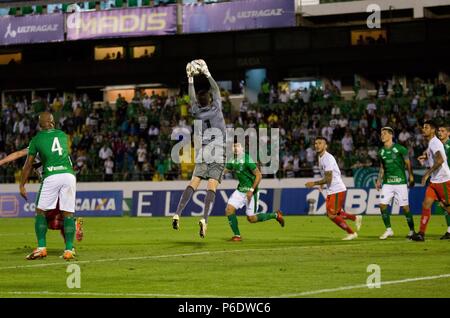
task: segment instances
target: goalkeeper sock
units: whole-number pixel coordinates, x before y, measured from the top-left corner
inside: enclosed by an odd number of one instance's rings
[[[230,214],[232,215],[228,215],[228,218],[229,224],[232,230],[234,235],[236,236],[240,236],[240,232],[238,226],[238,221],[236,215],[237,214]]]
[[[191,198],[194,191],[193,187],[189,186],[187,186],[183,193],[178,205],[176,212],[177,216],[181,216],[183,210]]]
[[[72,250],[73,248],[73,243],[75,231],[75,220],[73,216],[65,216],[64,219],[64,230],[65,236],[66,250]]]
[[[206,224],[208,221],[208,217],[212,210],[215,199],[216,193],[213,191],[208,189],[205,200],[204,217]]]
[[[414,221],[412,213],[409,210],[408,212],[404,211],[403,210],[406,219],[407,221],[408,226],[410,230],[410,231],[414,231]]]
[[[35,231],[38,243],[38,247],[46,247],[46,242],[47,224],[47,220],[45,216],[41,214],[37,214],[35,218]]]
[[[257,222],[263,222],[272,219],[276,219],[277,215],[276,212],[271,212],[273,213],[258,213],[256,214],[257,218]]]
[[[380,207],[381,214],[384,224],[386,228],[391,228],[390,217],[390,215],[387,207],[383,207],[383,208]]]

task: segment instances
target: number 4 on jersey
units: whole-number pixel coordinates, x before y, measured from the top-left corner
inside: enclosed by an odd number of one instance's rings
[[[61,146],[58,138],[56,136],[53,140],[52,148],[52,152],[58,152],[58,153],[61,157],[63,153],[63,150]]]

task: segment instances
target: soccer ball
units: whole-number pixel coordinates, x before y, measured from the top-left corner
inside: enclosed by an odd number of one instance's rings
[[[203,73],[206,67],[207,69],[206,62],[204,60],[200,59],[196,59],[196,60],[191,61],[192,66],[195,68],[198,73],[198,74]]]
[[[189,77],[192,77],[200,74],[200,68],[198,64],[193,62],[191,62],[187,64],[186,68],[186,72]]]

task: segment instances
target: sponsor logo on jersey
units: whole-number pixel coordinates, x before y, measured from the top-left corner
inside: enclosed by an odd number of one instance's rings
[[[47,167],[47,169],[49,172],[58,171],[66,170],[68,169],[64,166],[50,166],[52,167]]]

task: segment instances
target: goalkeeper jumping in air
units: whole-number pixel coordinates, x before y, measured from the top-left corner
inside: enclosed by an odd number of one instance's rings
[[[201,180],[207,180],[207,192],[204,203],[203,217],[199,222],[200,230],[199,234],[202,239],[206,236],[208,217],[212,210],[215,199],[217,186],[221,181],[225,166],[225,142],[226,136],[225,123],[222,111],[222,104],[220,90],[216,82],[212,77],[204,60],[195,60],[187,64],[186,68],[189,85],[189,94],[192,106],[191,111],[196,120],[200,120],[202,128],[201,139],[203,155],[206,146],[210,147],[213,146],[215,151],[221,148],[223,151],[220,160],[208,161],[204,156],[201,161],[196,160],[196,164],[191,181],[184,191],[179,202],[176,212],[172,220],[172,225],[174,229],[178,230],[180,226],[180,217],[183,210],[200,184]],[[196,94],[194,86],[194,75],[203,74],[208,79],[210,86],[210,91],[200,91]],[[203,133],[210,128],[221,131],[223,137],[222,139]],[[210,92],[213,94],[211,99]],[[199,134],[196,130],[195,134]]]

